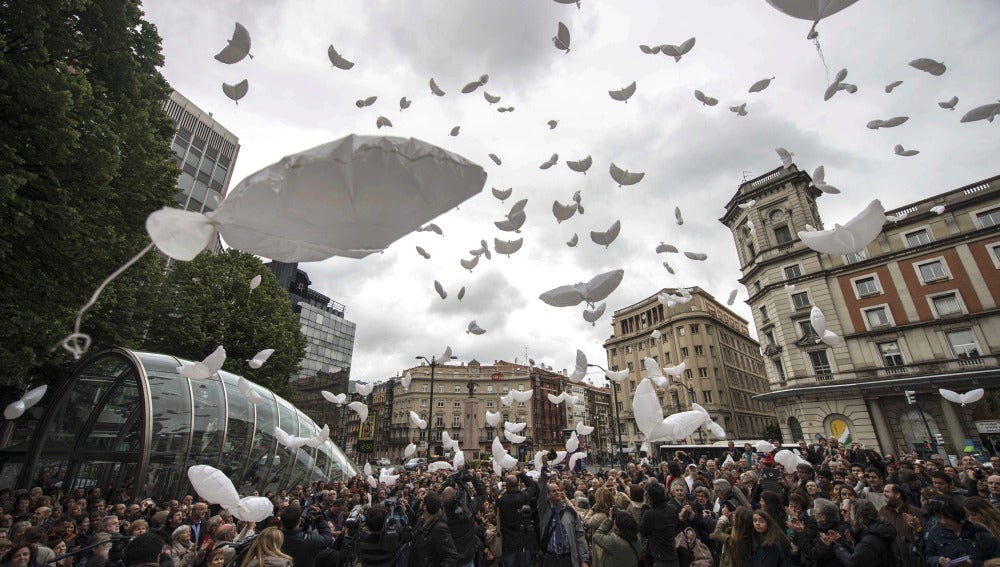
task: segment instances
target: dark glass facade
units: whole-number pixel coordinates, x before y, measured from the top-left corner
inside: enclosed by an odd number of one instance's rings
[[[175,498],[191,492],[186,473],[189,466],[206,463],[228,474],[241,494],[286,488],[319,480],[345,479],[357,474],[357,469],[331,440],[319,448],[304,447],[291,450],[277,445],[273,432],[276,426],[293,436],[313,437],[321,428],[293,406],[267,389],[253,385],[263,401],[251,405],[237,387],[238,376],[222,371],[205,380],[192,380],[177,372],[177,367],[192,363],[166,355],[114,349],[94,354],[82,361],[59,389],[48,393],[41,403],[19,420],[9,446],[0,451],[0,488],[33,486],[44,473],[66,490],[96,486],[124,492],[131,498]]]

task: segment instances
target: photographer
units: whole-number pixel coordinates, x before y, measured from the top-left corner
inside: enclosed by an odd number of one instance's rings
[[[422,515],[413,532],[413,539],[407,564],[413,567],[457,567],[458,553],[447,524],[443,513],[441,495],[430,490],[424,497]]]
[[[316,563],[316,556],[321,552],[331,547],[334,542],[327,522],[322,517],[320,509],[314,505],[307,509],[304,517],[301,509],[296,505],[290,505],[281,510],[280,517],[284,538],[281,548],[282,552],[292,557],[295,567],[314,567]]]
[[[531,557],[537,549],[537,541],[538,535],[536,530],[534,505],[539,493],[538,484],[522,471],[519,475],[509,474],[505,477],[505,491],[498,497],[497,505],[502,546],[502,559],[503,567],[530,567]],[[525,489],[520,489],[520,482],[524,483]]]
[[[382,540],[382,534],[389,510],[383,504],[376,504],[367,509],[365,517],[365,528],[360,537],[358,548],[360,561],[363,567],[394,567],[397,548],[385,545]]]
[[[458,567],[472,567],[480,546],[477,536],[475,518],[486,499],[486,487],[482,481],[469,473],[467,466],[447,480],[442,494],[442,498],[447,524],[457,549],[459,550]],[[474,490],[474,496],[470,496],[470,489]]]

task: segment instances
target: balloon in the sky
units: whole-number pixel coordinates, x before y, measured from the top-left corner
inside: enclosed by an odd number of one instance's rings
[[[256,354],[252,359],[247,361],[250,368],[257,369],[261,367],[268,359],[274,352],[274,349],[263,349]]]
[[[738,294],[738,290],[734,289],[730,292],[727,302],[727,305],[732,306]]]
[[[814,305],[811,309],[810,314],[810,325],[817,334],[818,336],[822,336],[826,330],[826,321],[825,316],[818,306]]]
[[[408,108],[409,108],[412,103],[412,101],[408,99],[404,96],[399,100],[400,111],[404,110]]]
[[[425,226],[419,227],[414,230],[417,232],[434,232],[439,235],[443,235],[443,231],[436,223],[430,223]]]
[[[902,80],[898,80],[890,83],[886,85],[884,89],[886,93],[892,93],[894,89],[903,83],[903,81]]]
[[[146,230],[157,247],[166,255],[176,260],[183,261],[189,261],[203,251],[215,234],[215,229],[211,222],[205,216],[171,207],[166,207],[149,215],[146,220]]]
[[[392,122],[387,118],[383,116],[379,116],[377,119],[376,124],[377,129],[381,129],[383,127],[393,127]]]
[[[558,223],[560,223],[572,217],[577,212],[577,204],[573,203],[568,205],[563,205],[558,200],[554,200],[552,207],[552,211]]]
[[[718,104],[718,99],[705,95],[701,90],[695,90],[694,93],[696,99],[703,103],[703,105],[714,106]]]
[[[707,259],[707,254],[703,253],[686,251],[685,250],[684,254],[688,259],[699,261],[703,261]]]
[[[295,449],[306,445],[310,438],[290,435],[279,427],[275,427],[274,432],[274,436],[279,444],[289,449]]]
[[[662,333],[659,329],[655,329],[651,332],[650,336],[654,341],[658,340],[662,337]]]
[[[538,297],[544,302],[555,307],[562,307],[575,306],[582,302],[595,303],[608,297],[618,286],[622,281],[624,270],[620,269],[597,275],[589,281],[558,287],[543,293]]]
[[[435,290],[441,298],[443,300],[447,298],[447,293],[444,289],[442,284],[435,279],[434,284]]]
[[[550,453],[546,450],[540,450],[535,452],[533,463],[536,471],[540,472],[544,466],[544,461],[545,457]]]
[[[793,153],[782,147],[777,147],[779,148],[775,148],[776,153],[778,154],[782,161],[783,167],[789,170],[793,164]],[[740,208],[746,208],[745,206]]]
[[[620,233],[621,225],[620,221],[615,221],[607,230],[602,232],[592,231],[590,235],[593,242],[599,245],[603,245],[607,248],[613,243]]]
[[[591,167],[593,161],[591,156],[588,156],[580,160],[574,161],[567,161],[566,164],[572,171],[579,172],[586,174],[587,170]]]
[[[328,48],[328,57],[333,67],[345,70],[351,69],[354,65],[354,63],[348,60],[338,53],[332,44]]]
[[[499,436],[495,437],[494,438],[491,449],[491,452],[494,459],[503,469],[510,469],[517,465],[517,460],[507,453],[506,449],[504,449]]]
[[[415,248],[418,253],[426,259],[430,259],[432,257],[431,256],[425,249],[420,246],[416,246]]]
[[[508,218],[513,216],[522,214],[525,208],[528,201],[527,199],[521,199],[514,204],[511,208],[507,215]]]
[[[359,258],[380,250],[439,214],[453,208],[482,189],[486,174],[481,167],[459,156],[418,140],[384,136],[358,136],[352,135],[288,157],[242,180],[211,216],[190,213],[185,221],[178,221],[175,213],[154,212],[150,217],[165,217],[153,221],[155,233],[147,218],[147,230],[164,253],[177,252],[183,243],[182,256],[196,254],[209,243],[212,232],[195,252],[191,239],[180,239],[175,233],[202,223],[218,230],[229,245],[243,251],[286,262],[318,261],[337,255]]]
[[[938,389],[939,393],[942,397],[951,402],[960,404],[963,406],[978,401],[983,398],[985,391],[981,387],[962,394],[946,389]]]
[[[492,427],[496,427],[500,423],[502,416],[500,412],[494,412],[486,411],[485,419],[487,426]]]
[[[570,34],[568,28],[561,22],[559,22],[556,36],[552,38],[554,44],[557,49],[564,50],[567,54],[570,50]]]
[[[251,292],[259,286],[262,280],[261,275],[258,274],[252,278],[249,285],[250,285],[250,290]]]
[[[558,162],[559,157],[557,153],[554,153],[548,160],[542,163],[539,167],[541,169],[549,169]]]
[[[547,125],[548,125],[550,129],[554,129],[558,124],[559,120],[548,120]]]
[[[762,440],[757,442],[754,446],[756,452],[762,453],[766,455],[772,453],[776,448],[774,445],[764,440]]]
[[[177,371],[187,377],[193,379],[206,379],[218,372],[221,368],[226,358],[226,352],[223,346],[220,345],[209,355],[204,360],[188,365],[177,367]]]
[[[492,188],[492,194],[498,199],[502,202],[511,196],[512,192],[512,187],[505,190],[495,189],[497,188]]]
[[[930,211],[934,213],[939,215],[943,213],[945,210],[945,206],[943,205],[937,205],[930,208]]]
[[[675,220],[678,225],[681,226],[684,224],[684,221],[682,213],[679,207],[680,206],[676,206],[674,212],[675,216]]]
[[[445,92],[438,86],[432,77],[429,82],[429,86],[432,93],[437,96],[444,96]]]
[[[952,110],[953,111],[959,100],[958,96],[954,96],[947,101],[943,102],[937,102],[938,106],[944,109]]]
[[[668,272],[669,273],[673,275],[675,273],[674,269],[670,266],[668,262],[663,262],[664,267]]]
[[[495,154],[491,153],[488,155],[493,162],[497,165],[502,165],[502,159]]]
[[[840,190],[833,186],[826,183],[825,180],[825,167],[821,165],[814,170],[813,176],[813,182],[816,187],[825,193],[834,194],[839,194]]]
[[[504,436],[507,440],[513,444],[519,444],[524,442],[527,438],[527,437],[519,435],[510,431],[505,429],[504,432]]]
[[[408,390],[412,381],[412,374],[408,371],[406,371],[401,379],[401,386],[405,389],[403,390]]]
[[[784,284],[784,289],[786,293],[791,294],[795,289],[795,285],[793,284]]]
[[[341,406],[346,403],[346,394],[342,393],[336,395],[328,391],[323,390],[325,391],[321,391],[321,395],[328,401],[336,405]]]
[[[919,58],[910,62],[909,65],[919,70],[924,71],[938,77],[946,72],[946,66],[941,62],[926,58]]]
[[[693,37],[678,45],[668,45],[670,44],[660,45],[660,52],[669,56],[674,57],[675,62],[679,62],[683,55],[687,54],[693,47],[696,41],[697,40]]]
[[[523,238],[517,239],[518,240],[505,241],[495,238],[494,241],[494,248],[497,253],[507,255],[508,257],[512,254],[517,252],[523,246]]]
[[[596,326],[596,321],[602,317],[606,309],[606,303],[600,303],[595,309],[591,310],[585,310],[583,314],[584,321],[590,322],[592,326]]]
[[[656,253],[678,253],[679,251],[677,247],[672,245],[661,242],[656,248]]]
[[[578,241],[578,236],[575,232],[570,240],[566,242],[567,246],[571,247],[575,247],[577,245]]]
[[[606,377],[609,381],[620,384],[627,378],[629,374],[629,369],[618,371],[606,371],[605,374]]]
[[[255,404],[261,401],[262,397],[254,390],[250,382],[240,376],[237,383],[239,391],[250,404]]]
[[[756,200],[752,199],[742,203],[739,203],[737,206],[741,209],[746,210],[754,206],[756,202]],[[791,153],[788,154],[792,155]]]
[[[725,431],[719,424],[714,421],[710,419],[708,422],[707,427],[711,435],[717,439],[725,440],[727,436]]]
[[[460,130],[460,126],[456,126],[451,129],[449,135],[455,137],[459,135]]]
[[[612,162],[610,168],[610,174],[613,180],[617,182],[621,188],[621,186],[634,185],[643,179],[645,174],[644,172],[631,172],[622,169]]]
[[[873,120],[867,123],[866,127],[870,129],[877,130],[880,128],[889,128],[898,126],[908,121],[909,117],[903,116],[899,116],[884,120]]]
[[[486,330],[480,327],[474,319],[469,324],[466,332],[476,335],[480,335],[485,334]]]
[[[571,4],[576,4],[578,8],[578,10],[581,6],[581,1],[579,0],[555,0],[555,2],[568,5]]]
[[[42,398],[47,390],[47,385],[43,385],[28,391],[19,399],[7,405],[4,411],[4,419],[11,420],[19,418],[24,412],[37,404]]]
[[[894,153],[897,155],[907,157],[914,156],[920,153],[918,150],[906,150],[902,145],[898,144],[894,148]]]
[[[249,522],[259,522],[274,514],[274,507],[271,501],[265,497],[246,497],[241,499],[229,477],[221,471],[208,465],[195,465],[188,468],[188,477],[191,482],[192,487],[201,499],[211,504],[218,504],[233,514],[237,519]]]
[[[1000,102],[983,105],[976,107],[969,111],[961,118],[960,122],[964,123],[985,120],[992,122],[995,116],[1000,115]]]
[[[494,223],[497,228],[503,231],[519,233],[521,228],[526,220],[526,214],[522,211],[516,211],[518,212],[508,214],[508,218],[502,221],[497,221]]]
[[[639,46],[640,50],[645,54],[659,54],[661,50],[659,45],[655,46],[649,46],[644,44]]]
[[[519,433],[525,429],[528,423],[516,423],[508,421],[504,423],[504,429],[513,433]]]
[[[355,389],[356,393],[362,396],[367,396],[373,393],[374,389],[374,383],[357,382],[355,385]]]
[[[496,103],[500,101],[502,97],[493,95],[485,91],[484,92],[484,97],[488,102],[491,105]]]
[[[521,391],[516,390],[512,390],[511,393],[513,400],[521,403],[526,402],[532,398],[533,390]]]
[[[745,116],[749,113],[746,109],[747,103],[743,103],[736,106],[731,106],[728,108],[739,116]]]
[[[364,108],[373,105],[376,101],[378,97],[374,95],[366,98],[357,100],[355,103],[358,108]]]
[[[504,113],[513,112],[515,107],[511,106],[509,107],[498,107],[497,111],[501,113]]]
[[[427,420],[423,419],[415,412],[411,410],[409,413],[409,418],[411,422],[418,428],[422,430],[426,429],[427,425]]]
[[[571,453],[575,451],[579,448],[579,441],[576,430],[574,430],[566,441],[565,445],[567,452]]]
[[[446,461],[436,461],[428,464],[427,469],[428,472],[433,472],[452,469],[452,465]]]
[[[783,449],[774,454],[774,461],[782,466],[787,471],[794,471],[799,464],[809,464],[809,463],[788,449]]]
[[[248,80],[244,78],[244,80],[234,85],[223,83],[222,88],[225,95],[232,100],[237,102],[247,94],[248,90]]]
[[[456,440],[452,439],[447,431],[443,431],[441,440],[443,448],[448,449],[452,449],[456,450],[459,448],[459,444]]]
[[[636,83],[634,80],[632,83],[622,89],[618,90],[608,91],[611,98],[618,101],[622,101],[627,103],[628,99],[635,93],[636,89]]]
[[[409,458],[415,453],[417,448],[414,443],[409,443],[405,448],[403,454],[404,458]]]
[[[774,79],[774,77],[770,77],[772,78],[767,78],[756,81],[749,89],[748,93],[753,93],[760,92],[766,89]]]
[[[452,350],[450,346],[446,346],[446,348],[444,352],[438,358],[438,360],[448,361],[448,360],[452,359]]]
[[[813,39],[818,35],[815,28],[821,19],[831,16],[853,4],[856,0],[767,0],[768,4],[789,16],[814,22],[807,36],[808,39]]]
[[[228,45],[221,51],[213,57],[217,60],[226,64],[233,64],[239,62],[248,56],[253,57],[249,52],[251,47],[251,40],[248,32],[244,26],[237,22],[233,34],[232,39],[227,40]]]
[[[369,409],[367,405],[359,401],[355,401],[348,404],[348,407],[356,413],[357,413],[360,422],[364,422],[367,420]]]
[[[813,250],[821,253],[843,255],[857,253],[864,249],[877,237],[886,221],[884,208],[879,200],[874,200],[861,212],[842,226],[836,224],[834,229],[821,231],[799,231],[798,236],[806,246]]]

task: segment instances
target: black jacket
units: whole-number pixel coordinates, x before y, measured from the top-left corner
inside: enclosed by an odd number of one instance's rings
[[[895,528],[891,524],[881,521],[876,521],[862,532],[856,543],[853,553],[850,552],[837,542],[833,547],[834,552],[838,560],[847,567],[871,567],[877,565],[892,565],[892,543],[896,536]]]
[[[639,527],[639,532],[646,540],[646,557],[652,557],[654,562],[662,562],[669,566],[677,566],[678,562],[675,544],[679,521],[677,507],[668,501],[649,509],[643,515]]]
[[[322,527],[315,531],[305,532],[299,528],[292,530],[283,530],[284,540],[281,550],[292,558],[295,567],[314,567],[316,556],[319,552],[331,547],[333,543],[333,538],[325,522],[321,522]]]
[[[466,502],[462,503],[457,502],[453,509],[449,510],[446,505],[445,509],[446,521],[459,555],[457,565],[464,565],[474,560],[480,545],[476,533],[475,517],[486,499],[486,488],[482,481],[477,478],[473,477],[473,482],[476,493],[475,498],[468,498]]]
[[[408,563],[408,567],[456,567],[458,559],[458,553],[442,511],[428,521],[419,520],[414,532]]]
[[[505,492],[498,497],[497,506],[499,517],[499,526],[502,536],[502,547],[503,553],[514,553],[524,551],[533,552],[537,550],[537,541],[538,537],[534,506],[539,494],[538,484],[534,480],[522,473],[520,477],[527,487],[519,492]],[[526,504],[533,512],[527,517],[523,517],[520,511]]]
[[[381,532],[377,533],[372,533],[365,530],[359,539],[358,548],[358,552],[359,558],[363,567],[394,567],[397,549],[390,548],[381,542]]]

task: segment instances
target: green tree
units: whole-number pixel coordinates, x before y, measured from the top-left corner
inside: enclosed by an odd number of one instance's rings
[[[774,439],[784,443],[782,436],[781,429],[779,423],[775,421],[772,421],[764,426],[763,433],[763,439],[770,440]]]
[[[0,3],[0,322],[0,385],[21,384],[73,359],[62,348],[52,348],[71,331],[76,312],[105,277],[149,243],[143,224],[148,213],[172,202],[177,170],[169,145],[174,127],[162,109],[170,89],[158,70],[163,63],[157,29],[142,18],[139,0],[33,0]],[[149,255],[112,284],[84,320],[82,331],[91,335],[95,346],[112,344],[135,345],[144,331],[148,308],[156,302],[163,259]]]
[[[169,300],[163,304],[163,312],[151,323],[144,348],[192,360],[201,360],[222,344],[228,353],[223,369],[243,376],[291,400],[295,392],[287,381],[298,369],[299,362],[305,355],[306,340],[300,331],[298,315],[292,312],[287,293],[267,267],[254,255],[231,249],[216,255],[203,253],[190,262],[176,262],[167,278],[164,294]],[[266,347],[276,351],[260,369],[251,369],[245,362]],[[249,283],[257,274],[262,276],[261,284],[251,292]]]

